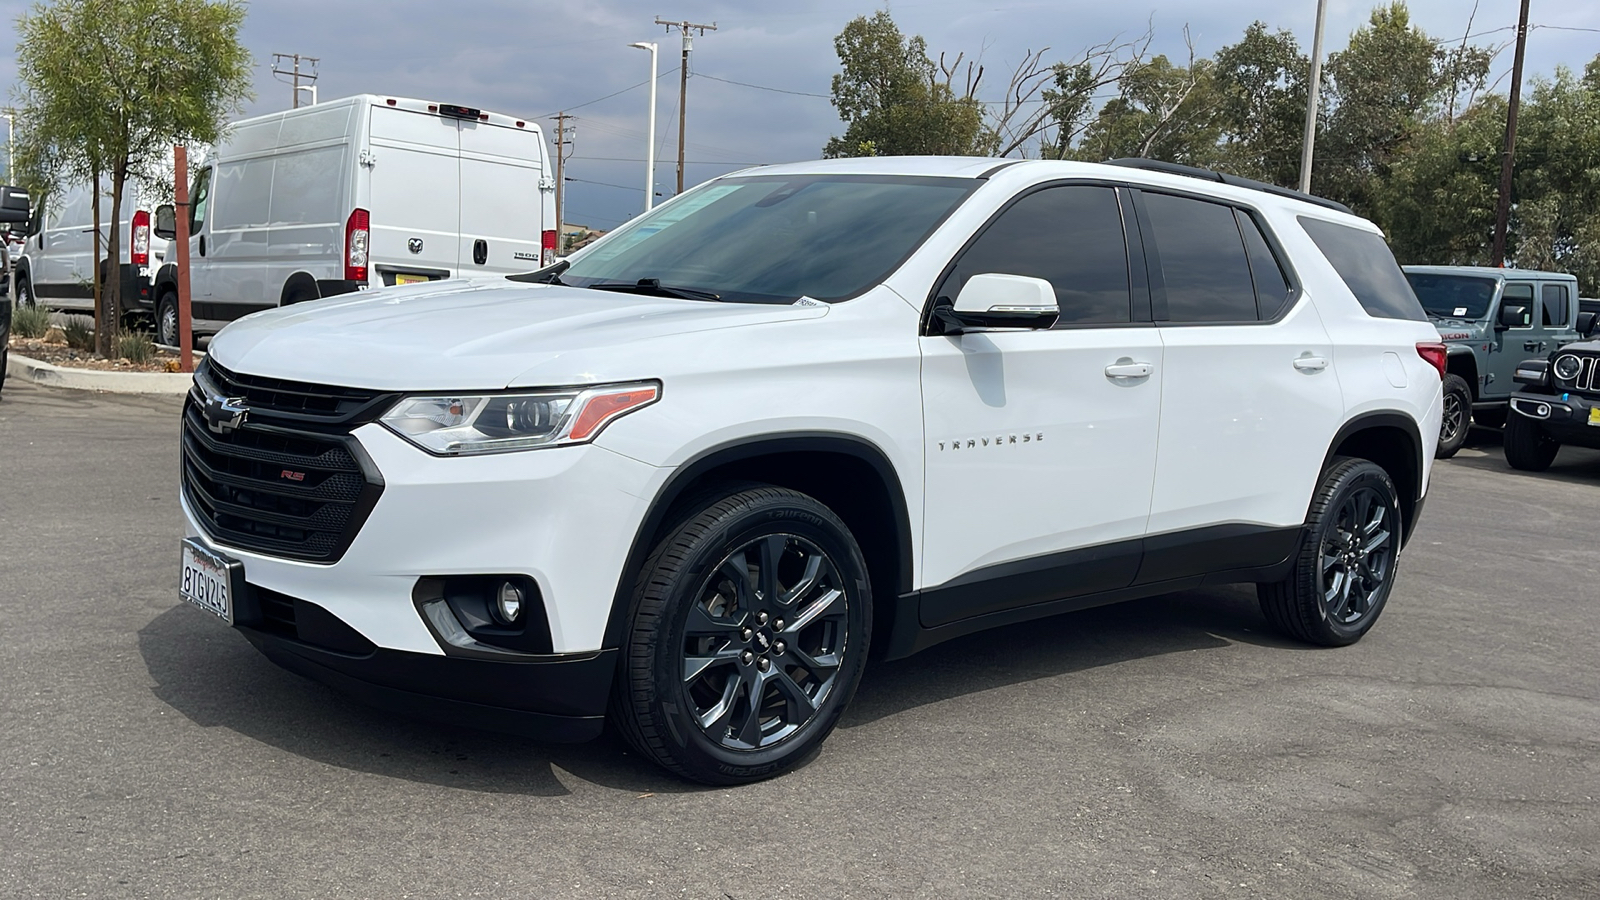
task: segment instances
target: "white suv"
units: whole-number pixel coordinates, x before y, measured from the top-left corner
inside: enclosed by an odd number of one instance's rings
[[[1443,348],[1376,228],[1332,203],[1196,169],[927,157],[783,164],[719,178],[664,204],[569,259],[530,275],[388,288],[249,315],[218,335],[184,410],[182,594],[223,617],[279,664],[377,703],[477,725],[572,741],[595,737],[608,715],[644,755],[689,778],[728,785],[775,775],[803,761],[837,724],[872,650],[893,659],[980,629],[1199,585],[1257,583],[1265,617],[1292,636],[1325,646],[1354,643],[1373,625],[1392,589],[1398,556],[1420,513],[1440,424]]]

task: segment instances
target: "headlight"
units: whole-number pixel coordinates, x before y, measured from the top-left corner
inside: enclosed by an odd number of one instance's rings
[[[461,455],[512,451],[584,443],[593,439],[609,422],[659,400],[662,386],[652,381],[588,388],[474,395],[405,396],[380,418],[380,422],[395,433],[428,452],[441,455]]]
[[[1553,370],[1557,378],[1564,381],[1571,381],[1576,379],[1580,373],[1582,368],[1580,359],[1576,355],[1566,354],[1556,359],[1553,366]]]

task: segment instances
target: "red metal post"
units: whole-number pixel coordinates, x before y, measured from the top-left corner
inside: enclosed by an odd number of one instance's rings
[[[189,269],[189,221],[188,172],[186,147],[178,144],[175,148],[175,228],[178,304],[178,335],[180,350],[181,371],[187,373],[193,372],[192,333]]]

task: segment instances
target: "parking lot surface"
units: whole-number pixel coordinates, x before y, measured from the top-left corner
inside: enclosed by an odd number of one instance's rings
[[[177,601],[178,399],[101,396],[11,383],[0,406],[0,897],[634,897],[745,898],[1114,896],[1121,897],[1523,898],[1600,896],[1600,453],[1569,449],[1541,476],[1509,471],[1490,432],[1435,468],[1430,499],[1384,616],[1363,643],[1337,651],[1292,645],[1267,632],[1250,590],[1230,587],[1175,594],[976,635],[868,671],[854,704],[815,762],[774,782],[711,790],[668,777],[609,737],[586,746],[548,746],[373,712],[271,664],[218,621]]]

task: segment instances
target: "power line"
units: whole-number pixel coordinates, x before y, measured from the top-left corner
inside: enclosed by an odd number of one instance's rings
[[[578,104],[566,106],[562,109],[569,111],[597,103],[650,84],[651,79],[646,79],[638,83],[595,99]],[[678,71],[678,66],[658,74],[657,80]],[[542,116],[535,117],[540,119],[553,117],[564,110],[557,110]]]
[[[568,182],[574,182],[592,185],[604,186],[614,188],[637,192],[642,192],[643,188],[636,186],[628,186],[567,176],[565,179]]]
[[[799,96],[814,97],[822,99],[832,99],[827,95],[783,89],[737,81],[709,75],[702,72],[693,72],[694,77],[701,77],[720,82],[765,91]]]

